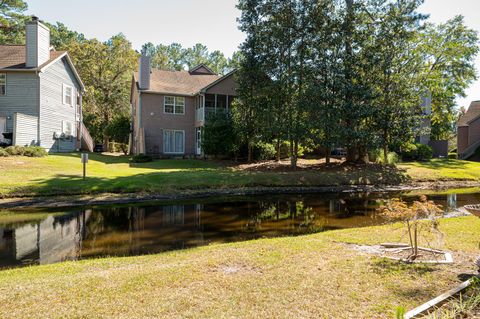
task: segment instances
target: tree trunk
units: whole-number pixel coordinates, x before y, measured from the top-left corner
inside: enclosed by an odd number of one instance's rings
[[[248,156],[247,161],[248,163],[252,163],[253,159],[253,149],[252,144],[249,140],[248,145]]]
[[[407,226],[409,237],[410,244],[412,251],[412,257],[415,254],[413,238],[412,233],[412,227],[409,221],[407,221]]]
[[[295,142],[292,140],[294,139],[290,139],[290,154],[291,168],[296,169],[297,162],[296,161],[295,144],[294,146]]]
[[[358,151],[357,147],[351,146],[347,148],[346,161],[346,162],[351,163],[356,162],[358,158]]]
[[[358,157],[356,161],[356,163],[363,164],[367,164],[368,162],[368,153],[366,147],[362,145],[363,146],[358,147]]]
[[[277,139],[277,148],[276,161],[279,162],[281,161],[281,143],[280,139]]]
[[[387,165],[388,163],[388,146],[386,142],[383,147],[383,153],[384,161],[384,165]]]
[[[103,151],[105,152],[109,152],[109,136],[104,133],[103,140]]]
[[[416,259],[418,255],[418,234],[417,227],[418,226],[414,225],[414,258],[412,259]]]
[[[331,160],[331,147],[326,147],[325,152],[326,164],[330,164]]]

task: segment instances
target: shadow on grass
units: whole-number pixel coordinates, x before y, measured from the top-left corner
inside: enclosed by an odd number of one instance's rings
[[[89,161],[99,162],[107,165],[116,164],[127,164],[133,168],[151,169],[158,170],[175,170],[202,169],[217,168],[222,166],[219,162],[207,161],[208,160],[182,159],[163,159],[145,163],[132,163],[130,160],[132,156],[122,155],[120,156],[104,155],[96,153],[89,153]],[[80,153],[62,153],[56,154],[53,156],[76,158],[80,161]]]
[[[90,175],[90,170],[87,165],[87,178],[84,182],[79,171],[79,175],[65,174],[59,174],[33,180],[34,184],[29,186],[12,188],[6,194],[10,196],[66,195],[71,194],[122,193],[144,192],[151,193],[173,192],[187,190],[202,190],[224,188],[259,187],[325,187],[367,185],[399,185],[409,180],[403,171],[392,166],[372,165],[326,165],[316,169],[278,172],[274,171],[252,171],[229,168],[220,162],[200,160],[158,160],[148,163],[134,164],[129,162],[129,156],[112,156],[97,154],[90,154],[90,161],[100,162],[109,165],[97,167],[98,175]],[[61,157],[71,157],[80,160],[80,153],[54,155]],[[131,169],[122,165],[117,172],[114,164],[128,164]],[[139,171],[134,169],[151,169],[151,172]]]
[[[417,167],[419,167],[431,169],[466,169],[471,162],[458,160],[438,159],[428,161],[424,162],[405,162],[405,164]]]
[[[437,271],[438,269],[431,265],[425,264],[408,264],[403,262],[391,260],[386,258],[381,258],[376,260],[373,264],[373,268],[374,272],[385,275],[386,274],[411,274],[413,273],[421,276],[430,273]]]

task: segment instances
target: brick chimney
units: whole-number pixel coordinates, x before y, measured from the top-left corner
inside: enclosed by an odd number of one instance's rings
[[[36,68],[40,66],[46,62],[50,59],[50,31],[48,27],[41,23],[37,17],[33,17],[31,21],[27,22],[26,27],[26,66],[30,68]]]
[[[150,57],[147,56],[145,51],[143,50],[139,59],[139,86],[140,90],[149,90],[150,88],[150,78],[151,74]]]

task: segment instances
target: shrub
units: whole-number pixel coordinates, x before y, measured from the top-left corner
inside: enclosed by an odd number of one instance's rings
[[[393,152],[389,152],[387,155],[387,163],[384,162],[383,150],[378,150],[375,157],[376,159],[376,163],[383,164],[388,164],[392,165],[397,164],[400,160],[400,159],[397,153]]]
[[[448,155],[448,159],[457,159],[458,157],[457,153],[455,152],[450,152]]]
[[[8,151],[7,153],[6,150],[4,148],[0,148],[0,157],[8,157],[9,155]]]
[[[143,163],[152,162],[153,160],[152,156],[144,154],[140,154],[132,157],[131,162],[136,163]]]
[[[111,122],[106,128],[105,131],[110,138],[114,141],[113,145],[108,145],[109,151],[112,152],[123,152],[126,156],[128,153],[128,144],[131,127],[130,121],[130,117],[125,115],[121,115],[114,118]]]
[[[290,150],[290,142],[288,141],[284,141],[281,143],[280,150],[280,158],[283,159],[291,157]],[[305,153],[312,151],[311,150],[300,144],[298,146],[298,157],[302,157],[306,154]]]
[[[6,148],[5,149],[5,150],[9,155],[14,156],[22,156],[24,152],[24,147],[18,146],[10,146]]]
[[[37,157],[43,157],[48,155],[48,154],[42,147],[36,146],[27,146],[25,147],[21,146],[10,146],[2,150],[2,154],[5,154],[0,156],[18,156]]]
[[[416,159],[418,155],[417,151],[418,151],[417,145],[412,143],[411,143],[404,145],[402,152],[402,156],[403,160],[407,161],[411,161],[416,160]]]
[[[402,159],[406,161],[427,161],[431,159],[433,155],[433,150],[430,146],[418,143],[416,144],[409,143],[403,147],[402,155]]]
[[[431,159],[433,155],[433,150],[430,146],[422,144],[417,144],[417,160],[422,161],[427,161]]]
[[[273,144],[260,142],[254,145],[254,158],[257,160],[270,160],[275,158],[276,154],[276,150],[274,145]]]
[[[23,151],[23,155],[29,157],[44,157],[48,155],[46,151],[42,147],[36,146],[28,146],[30,147],[25,147]]]
[[[216,157],[219,155],[230,155],[237,147],[237,136],[234,128],[234,124],[232,118],[227,112],[208,113],[202,133],[201,145],[203,150],[206,155],[213,155]]]

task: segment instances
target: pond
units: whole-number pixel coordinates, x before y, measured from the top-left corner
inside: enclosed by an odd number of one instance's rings
[[[409,202],[417,197],[411,194],[373,194],[343,193],[337,194],[282,195],[233,197],[175,202],[150,203],[143,205],[74,208],[60,211],[56,210],[12,211],[0,211],[0,268],[9,268],[37,264],[47,264],[70,260],[111,256],[127,256],[149,254],[210,244],[250,240],[259,238],[300,235],[338,229],[370,226],[384,224],[384,220],[376,214],[376,208],[388,198],[401,196]],[[461,206],[480,202],[480,194],[451,194],[429,196],[449,211]]]

